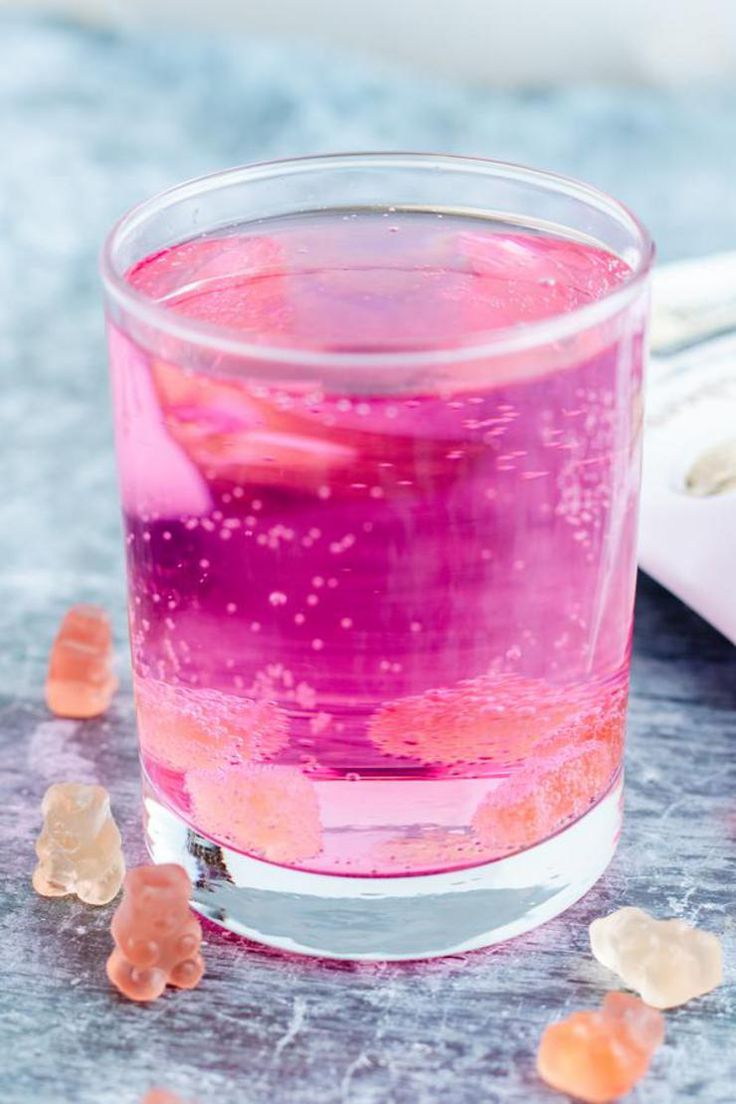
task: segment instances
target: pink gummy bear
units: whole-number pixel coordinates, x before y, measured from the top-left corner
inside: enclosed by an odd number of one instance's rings
[[[142,866],[131,870],[125,878],[123,899],[113,917],[111,929],[116,945],[107,962],[108,977],[121,993],[132,1000],[144,1001],[156,999],[162,994],[167,984],[180,988],[194,988],[203,976],[204,966],[200,951],[202,929],[188,906],[192,888],[190,880],[183,868],[175,864]]]
[[[55,715],[76,719],[86,719],[101,715],[109,706],[119,684],[112,670],[113,650],[111,626],[105,611],[96,606],[79,604],[69,609],[63,619],[51,650],[45,692],[47,706]]]

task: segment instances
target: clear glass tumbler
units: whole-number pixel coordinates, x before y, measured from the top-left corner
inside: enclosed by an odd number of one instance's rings
[[[619,203],[582,183],[512,165],[444,156],[371,154],[319,157],[240,168],[181,185],[138,206],[113,229],[103,253],[119,464],[127,546],[131,645],[143,772],[146,841],[155,861],[179,861],[193,876],[195,908],[232,930],[291,951],[352,959],[420,958],[483,946],[525,932],[573,903],[597,880],[613,853],[620,827],[623,750],[632,616],[650,241],[640,223]]]

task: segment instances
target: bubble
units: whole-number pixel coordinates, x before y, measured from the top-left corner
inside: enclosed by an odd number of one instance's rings
[[[410,625],[410,631],[413,633],[418,633],[422,631],[422,626],[421,622],[417,621],[412,621]]]
[[[262,501],[258,499],[253,499],[251,502],[251,507],[254,511],[258,512],[262,509],[263,505]]]
[[[229,614],[233,614],[237,611],[237,607],[236,603],[232,602],[228,602],[226,606],[226,612]]]
[[[320,576],[315,576],[312,580],[312,586],[318,589],[324,586],[324,579]]]
[[[318,596],[314,594],[309,594],[306,599],[307,605],[314,607],[318,604],[319,600]]]
[[[273,591],[269,596],[269,601],[271,605],[275,607],[284,605],[287,601],[287,596],[283,592]]]
[[[316,638],[312,640],[311,645],[312,649],[316,651],[320,651],[324,648],[324,643],[320,638]]]
[[[330,498],[332,492],[331,491],[330,487],[326,485],[321,485],[318,489],[317,493],[319,498],[326,500],[326,499]]]
[[[303,625],[306,619],[304,613],[298,612],[294,617],[294,622],[298,625]]]
[[[167,530],[162,533],[164,541],[169,541],[172,539],[172,535],[170,531]]]
[[[244,497],[244,490],[241,486],[236,486],[232,492],[233,497],[239,499]]]
[[[343,617],[340,622],[341,627],[344,629],[350,629],[353,624],[352,618],[348,617]]]
[[[251,624],[251,631],[255,633],[259,632],[261,628],[261,624],[257,621],[253,621]]]

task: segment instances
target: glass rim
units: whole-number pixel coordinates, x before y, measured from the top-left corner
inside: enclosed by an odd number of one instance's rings
[[[108,298],[140,321],[172,337],[227,356],[305,367],[419,367],[468,361],[524,351],[569,338],[609,318],[630,301],[650,272],[655,252],[648,229],[627,206],[604,191],[572,177],[511,162],[452,154],[389,151],[318,154],[256,162],[195,177],[154,194],[130,208],[113,226],[104,241],[100,257],[100,273]],[[444,170],[510,179],[545,186],[548,191],[567,192],[571,197],[615,216],[630,228],[641,252],[628,278],[598,299],[554,316],[474,334],[470,341],[423,349],[356,352],[315,348],[311,346],[264,344],[248,340],[241,331],[200,321],[175,312],[134,288],[116,268],[115,254],[127,235],[150,218],[180,200],[206,194],[228,184],[260,180],[292,174],[349,168],[428,169],[439,166]]]

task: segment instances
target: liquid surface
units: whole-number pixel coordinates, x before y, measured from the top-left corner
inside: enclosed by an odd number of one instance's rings
[[[490,359],[476,363],[473,384],[450,364],[434,384],[398,369],[389,389],[347,374],[344,388],[319,379],[267,378],[255,360],[221,376],[216,353],[206,366],[173,338],[163,360],[112,327],[111,347],[128,555],[132,645],[143,759],[150,781],[163,800],[210,838],[275,863],[336,873],[389,875],[445,870],[498,858],[535,844],[583,814],[607,791],[619,768],[623,736],[634,573],[634,538],[639,456],[641,334],[621,325],[616,338],[590,332],[568,346],[541,348],[517,375]],[[337,213],[269,222],[186,243],[147,259],[128,276],[132,285],[177,313],[245,334],[250,343],[325,350],[384,351],[460,346],[485,333],[561,314],[602,297],[631,275],[624,262],[591,245],[445,214]]]

